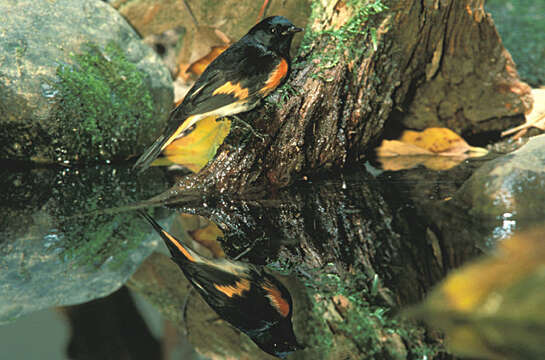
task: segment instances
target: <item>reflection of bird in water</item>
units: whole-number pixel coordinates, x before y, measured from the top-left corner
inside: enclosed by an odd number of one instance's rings
[[[166,231],[144,212],[140,211],[141,215],[149,221],[165,242],[173,258],[188,279],[203,298],[218,314],[222,318],[249,336],[263,351],[276,356],[282,358],[301,347],[296,340],[291,321],[292,313],[292,301],[289,292],[276,278],[253,265],[221,258],[217,259],[209,259],[199,255]]]

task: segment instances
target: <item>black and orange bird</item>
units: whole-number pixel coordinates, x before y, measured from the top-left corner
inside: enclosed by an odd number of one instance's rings
[[[302,348],[297,341],[292,326],[292,301],[290,293],[282,283],[273,276],[257,266],[238,261],[233,261],[225,258],[209,259],[198,254],[165,230],[143,211],[138,212],[150,223],[163,239],[169,250],[173,259],[197,291],[209,305],[220,317],[247,335],[264,351],[282,359],[292,352]]]
[[[287,19],[281,16],[275,16],[266,18],[257,24],[244,36],[232,45],[212,61],[189,91],[182,102],[171,113],[164,132],[140,157],[132,168],[141,171],[145,170],[158,155],[174,140],[182,136],[192,125],[205,118],[211,116],[223,117],[233,115],[251,110],[264,98],[285,82],[290,72],[290,58],[289,51],[294,34],[302,30],[294,25]]]

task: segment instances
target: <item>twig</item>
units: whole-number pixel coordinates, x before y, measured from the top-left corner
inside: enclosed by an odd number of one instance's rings
[[[257,23],[262,20],[265,15],[267,9],[269,4],[269,0],[264,0],[263,4],[259,12],[256,22]]]
[[[183,3],[186,8],[186,9],[189,13],[196,27],[199,27],[199,24],[197,20],[188,3],[187,4],[187,0],[183,0]]]

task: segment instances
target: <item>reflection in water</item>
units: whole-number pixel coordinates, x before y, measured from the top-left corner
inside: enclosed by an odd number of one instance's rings
[[[11,321],[24,314],[47,307],[79,303],[107,295],[119,288],[156,246],[156,241],[146,239],[145,226],[134,212],[108,212],[103,210],[135,202],[164,187],[161,173],[151,172],[137,179],[130,172],[129,168],[116,168],[109,166],[97,166],[84,169],[68,168],[11,168],[4,166],[0,175],[3,191],[0,195],[0,280],[0,323]],[[148,190],[148,185],[156,188]]]
[[[210,306],[224,319],[245,333],[264,351],[281,358],[300,348],[296,341],[291,322],[292,310],[292,303],[291,296],[285,286],[274,277],[261,269],[249,264],[228,260],[224,258],[216,259],[208,259],[199,255],[162,228],[145,212],[140,213],[149,221],[160,235],[168,247],[173,259],[182,270],[187,278]]]
[[[130,359],[139,360],[160,359],[162,355],[159,341],[154,338],[137,309],[127,289],[124,287],[107,297],[83,304],[58,308],[59,312],[65,315],[70,325],[71,334],[66,350],[68,358],[75,360],[85,360],[100,359],[107,360]]]
[[[437,356],[442,350],[425,333],[392,317],[390,312],[418,300],[451,269],[487,250],[487,241],[506,219],[472,219],[468,212],[450,199],[472,171],[459,167],[446,172],[429,173],[421,169],[394,173],[384,172],[374,177],[362,169],[339,177],[317,178],[264,196],[206,195],[175,205],[181,233],[198,240],[200,245],[191,247],[208,258],[236,257],[240,255],[249,263],[274,269],[276,277],[285,287],[269,279],[273,287],[261,287],[260,300],[266,299],[264,313],[273,308],[281,319],[288,303],[291,323],[283,321],[289,345],[296,345],[293,331],[306,348],[289,354],[289,359],[358,359],[368,356],[383,358]],[[162,172],[149,171],[136,178],[126,169],[98,167],[85,170],[70,169],[30,169],[20,172],[4,171],[3,177],[5,192],[1,195],[0,286],[0,321],[10,321],[24,313],[43,308],[84,302],[110,294],[128,280],[128,287],[148,300],[185,335],[199,353],[210,358],[234,358],[263,359],[271,357],[258,349],[248,338],[218,319],[201,297],[187,295],[192,287],[172,261],[158,252],[150,254],[157,243],[157,236],[151,237],[149,226],[133,211],[121,207],[147,198],[165,188]],[[251,292],[252,285],[241,280],[221,278],[207,288],[229,300]],[[282,352],[267,346],[274,341],[248,329],[261,325],[241,326],[262,348],[278,355]],[[184,243],[190,243],[172,227],[168,230]],[[154,216],[160,220],[168,209],[155,209]],[[235,325],[240,319],[229,319],[230,312],[225,318]],[[193,218],[178,212],[202,215]],[[276,271],[292,276],[278,277]],[[82,318],[81,325],[93,323]],[[195,221],[195,229],[185,226]]]
[[[424,320],[431,325],[445,332],[450,351],[461,356],[476,358],[507,359],[516,360],[545,359],[545,349],[543,342],[545,331],[545,267],[545,244],[543,235],[545,230],[544,225],[519,233],[499,243],[495,252],[482,257],[450,273],[444,281],[432,291],[425,301],[407,312],[414,317]]]

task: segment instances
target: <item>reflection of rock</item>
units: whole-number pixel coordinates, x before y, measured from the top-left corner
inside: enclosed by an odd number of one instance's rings
[[[153,171],[137,179],[133,177],[130,169],[119,169],[106,166],[87,169],[30,169],[25,172],[16,172],[8,168],[1,174],[3,191],[0,197],[0,293],[0,323],[14,319],[26,313],[53,306],[79,303],[107,295],[120,287],[157,244],[156,240],[144,237],[146,227],[133,211],[104,212],[100,210],[116,207],[137,200],[137,196],[146,196],[146,192],[161,186],[160,178],[154,178]]]
[[[67,358],[77,360],[104,359],[125,359],[138,360],[161,359],[161,344],[153,336],[137,309],[134,302],[126,288],[123,287],[109,296],[82,304],[58,308],[59,313],[65,315],[70,325],[71,333],[70,339],[66,348]]]
[[[170,109],[172,101],[172,88],[169,73],[152,50],[142,42],[136,33],[114,9],[100,1],[68,0],[34,2],[27,0],[17,1],[15,6],[11,0],[0,0],[0,48],[3,54],[0,76],[0,113],[0,137],[2,158],[33,159],[40,161],[86,161],[100,159],[121,159],[136,153],[154,139]]]
[[[489,220],[501,218],[506,223],[516,223],[538,221],[542,221],[545,215],[545,134],[530,139],[528,143],[517,151],[494,160],[484,165],[473,174],[456,195],[454,199],[461,202],[466,208],[470,209],[470,213],[474,218]]]

